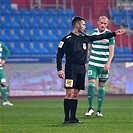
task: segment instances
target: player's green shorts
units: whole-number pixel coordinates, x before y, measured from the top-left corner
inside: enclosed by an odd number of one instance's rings
[[[100,82],[105,82],[109,79],[108,78],[109,71],[104,71],[102,67],[92,66],[93,65],[88,65],[88,80],[96,79],[95,80],[98,78]]]

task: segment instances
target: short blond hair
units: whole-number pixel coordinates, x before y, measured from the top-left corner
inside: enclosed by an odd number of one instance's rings
[[[105,16],[100,16],[99,19],[100,22],[100,19],[107,19],[107,20],[109,19]]]

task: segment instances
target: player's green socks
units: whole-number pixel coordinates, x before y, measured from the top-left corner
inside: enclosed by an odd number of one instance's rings
[[[98,111],[101,111],[102,104],[104,99],[105,93],[105,87],[103,86],[99,86],[98,89]]]
[[[88,85],[88,98],[89,108],[93,108],[94,94],[95,87],[95,83],[91,82],[89,82]]]
[[[7,87],[5,87],[1,86],[1,92],[3,99],[4,102],[8,101],[7,100]]]

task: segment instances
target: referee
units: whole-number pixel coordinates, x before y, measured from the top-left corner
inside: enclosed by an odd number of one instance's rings
[[[58,46],[58,50],[56,60],[57,65],[58,77],[61,78],[65,79],[65,83],[64,83],[66,90],[66,94],[64,100],[64,112],[65,116],[63,124],[76,123],[81,123],[81,121],[76,118],[76,113],[78,102],[78,94],[80,91],[81,90],[85,90],[85,85],[84,87],[85,81],[86,68],[85,66],[87,62],[87,58],[88,44],[90,42],[94,42],[92,41],[108,38],[110,38],[117,35],[120,35],[126,32],[124,29],[119,29],[112,33],[99,35],[88,36],[83,33],[85,31],[86,27],[85,23],[85,19],[78,16],[77,16],[72,19],[72,25],[73,29],[71,33],[65,36],[60,42]],[[62,69],[62,59],[65,53],[66,57],[65,55],[66,62],[65,67],[65,74],[64,71]]]

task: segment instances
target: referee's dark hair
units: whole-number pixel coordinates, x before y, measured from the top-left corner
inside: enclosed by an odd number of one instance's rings
[[[75,16],[77,17],[73,17],[72,20],[72,27],[74,27],[77,22],[81,22],[83,19],[85,22],[85,19],[79,16]]]

